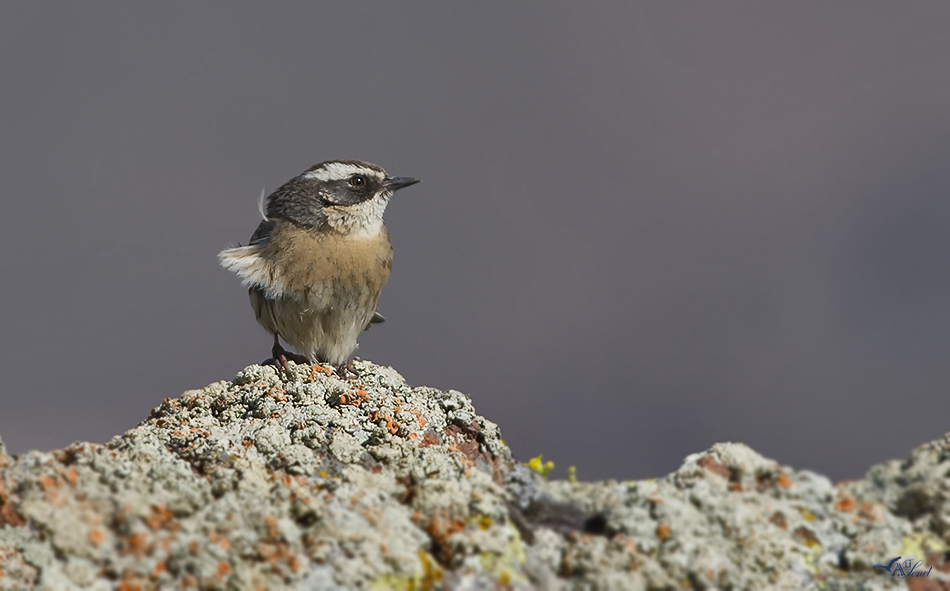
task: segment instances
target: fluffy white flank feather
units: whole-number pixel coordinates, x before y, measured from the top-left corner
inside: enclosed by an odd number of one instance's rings
[[[250,245],[225,249],[218,254],[219,260],[224,267],[236,273],[242,280],[242,284],[248,287],[257,287],[263,290],[268,298],[276,299],[284,294],[284,284],[277,280],[270,265],[260,256],[261,245]]]

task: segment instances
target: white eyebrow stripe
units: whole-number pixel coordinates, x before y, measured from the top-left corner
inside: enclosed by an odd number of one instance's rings
[[[316,180],[324,182],[332,182],[344,180],[354,175],[359,174],[372,177],[376,177],[380,175],[378,171],[361,166],[348,163],[333,162],[324,165],[320,168],[303,174],[302,178],[310,180]]]

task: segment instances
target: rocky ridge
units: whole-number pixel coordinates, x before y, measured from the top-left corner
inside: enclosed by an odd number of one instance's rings
[[[874,466],[864,480],[833,484],[824,476],[776,464],[741,444],[724,443],[688,457],[677,471],[661,479],[621,482],[549,481],[513,459],[495,424],[477,414],[470,400],[460,392],[409,386],[395,370],[357,360],[358,377],[342,380],[325,367],[291,364],[289,371],[253,364],[234,377],[162,402],[142,424],[102,445],[81,442],[53,452],[32,452],[13,458],[0,446],[0,590],[299,589],[751,589],[950,589],[950,564],[945,564],[950,541],[950,437],[921,446],[908,459]],[[890,573],[873,566],[902,556]]]

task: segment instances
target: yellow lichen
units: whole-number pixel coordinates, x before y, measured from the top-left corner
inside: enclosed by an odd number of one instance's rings
[[[440,587],[443,576],[443,570],[427,552],[419,550],[421,569],[411,575],[390,574],[382,575],[371,582],[370,587],[371,591],[388,591],[392,590],[407,591],[432,591]]]
[[[816,515],[807,509],[803,507],[799,507],[798,510],[802,517],[807,521],[812,522],[816,520]]]
[[[899,552],[901,556],[908,556],[920,559],[924,559],[928,551],[931,552],[945,552],[949,547],[939,538],[915,532],[907,536],[902,541],[902,546]]]
[[[542,476],[547,481],[548,474],[554,469],[554,465],[553,461],[543,462],[543,455],[539,455],[529,460],[529,461],[526,465],[528,468]]]

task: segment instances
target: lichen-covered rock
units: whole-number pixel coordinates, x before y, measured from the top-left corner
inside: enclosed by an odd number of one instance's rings
[[[706,452],[689,456],[680,469],[663,479],[632,482],[581,483],[550,482],[539,493],[553,503],[568,503],[604,517],[606,536],[547,536],[544,541],[558,549],[547,554],[558,559],[561,574],[599,589],[772,589],[795,590],[888,588],[904,581],[888,580],[872,570],[872,565],[896,554],[911,529],[909,524],[888,512],[882,505],[867,503],[859,508],[841,501],[848,495],[823,477],[806,471],[796,471],[763,458],[742,444],[717,444]]]
[[[144,423],[104,445],[80,443],[52,453],[31,452],[14,461],[1,455],[0,504],[0,589],[85,589],[140,588],[325,589],[420,586],[429,588],[469,572],[495,582],[518,562],[508,556],[519,535],[508,523],[504,475],[514,463],[494,424],[476,415],[469,399],[458,392],[409,387],[394,370],[357,362],[359,378],[343,381],[324,368],[292,365],[287,373],[268,366],[249,366],[230,382],[219,382],[162,403]],[[466,551],[476,560],[469,566]]]
[[[550,482],[514,461],[495,424],[477,415],[469,399],[459,392],[409,387],[393,369],[357,361],[358,376],[345,381],[321,366],[292,365],[288,371],[251,365],[235,377],[163,402],[142,424],[104,445],[78,443],[61,450],[10,458],[0,442],[0,591],[28,589],[308,589],[749,589],[937,589],[947,579],[942,560],[950,538],[950,443],[947,439],[918,448],[910,460],[874,467],[866,480],[835,485],[819,475],[778,465],[740,444],[722,444],[687,458],[680,469],[663,479],[631,482]],[[934,566],[926,579],[900,579],[874,567],[899,555],[918,558]]]

